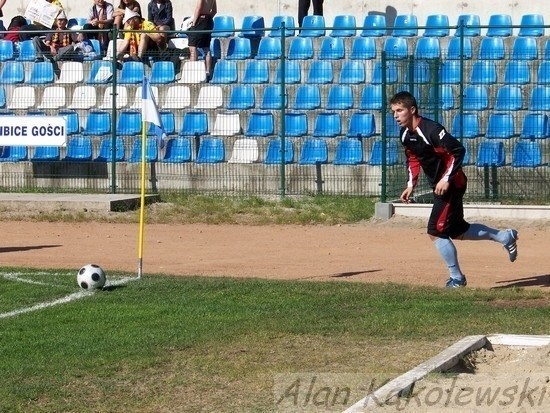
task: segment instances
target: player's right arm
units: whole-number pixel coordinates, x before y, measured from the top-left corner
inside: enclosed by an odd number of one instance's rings
[[[407,160],[407,164],[408,178],[407,185],[406,189],[402,193],[400,198],[404,203],[409,203],[415,187],[417,183],[420,172],[420,162],[414,153],[410,149],[406,148],[405,153]]]

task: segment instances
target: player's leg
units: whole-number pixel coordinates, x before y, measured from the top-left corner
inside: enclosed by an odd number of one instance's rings
[[[517,230],[513,229],[501,230],[495,229],[479,223],[473,223],[466,232],[462,235],[461,239],[466,240],[491,240],[502,244],[508,255],[511,262],[513,262],[517,259],[518,251],[517,246],[518,234]]]

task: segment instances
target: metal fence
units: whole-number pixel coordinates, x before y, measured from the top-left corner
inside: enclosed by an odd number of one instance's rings
[[[386,102],[398,90],[409,90],[417,97],[421,114],[441,122],[468,149],[464,167],[469,178],[468,201],[547,202],[550,195],[549,179],[550,43],[544,35],[480,35],[484,26],[441,27],[439,33],[370,33],[360,27],[319,27],[301,31],[283,24],[279,27],[248,30],[214,31],[210,49],[216,65],[208,77],[202,56],[197,62],[190,61],[185,32],[173,32],[167,50],[152,50],[140,59],[117,58],[113,42],[96,57],[58,62],[59,71],[51,69],[50,59],[38,63],[32,43],[20,42],[17,47],[0,40],[0,115],[35,116],[45,115],[65,116],[69,133],[67,147],[4,147],[0,156],[1,188],[5,191],[32,191],[135,192],[139,190],[142,134],[141,109],[141,83],[145,75],[150,79],[167,136],[163,147],[152,133],[147,135],[148,192],[185,191],[259,195],[306,195],[315,193],[378,196],[383,200],[398,198],[406,182],[406,171],[397,128]],[[421,181],[419,201],[429,200],[430,189]],[[114,40],[124,34],[114,31],[106,33]]]

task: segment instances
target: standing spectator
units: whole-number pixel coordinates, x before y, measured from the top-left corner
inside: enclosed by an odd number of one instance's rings
[[[128,53],[130,60],[143,61],[147,52],[158,52],[166,48],[167,38],[165,33],[157,31],[154,23],[144,19],[141,16],[127,8],[123,19],[124,29],[128,30],[124,35],[124,40],[117,45],[117,58],[122,59]]]
[[[301,28],[304,17],[308,15],[310,4],[313,3],[313,14],[316,15],[323,16],[323,0],[299,0],[298,11],[298,23]]]
[[[114,20],[113,14],[114,12],[114,8],[112,4],[103,0],[94,0],[94,5],[89,9],[87,22],[82,29],[86,30],[103,29],[108,29],[112,28]],[[88,37],[98,39],[102,50],[106,50],[109,42],[109,34],[106,32],[90,32]]]
[[[212,58],[210,50],[211,35],[211,31],[214,27],[213,23],[213,19],[217,12],[217,5],[216,0],[197,0],[194,12],[192,18],[191,26],[187,32],[190,55],[190,60],[194,61],[198,60],[197,49],[202,48],[205,58],[207,79],[209,79],[212,73]],[[206,32],[195,32],[197,31],[208,31]]]
[[[137,0],[121,0],[120,4],[119,4],[117,9],[113,12],[114,22],[114,26],[119,30],[123,29],[123,23],[122,23],[124,16],[126,8],[127,8],[137,13],[141,16],[143,16],[140,4]]]
[[[7,0],[0,0],[0,17],[3,17],[3,10],[2,10]]]
[[[155,24],[159,30],[175,30],[175,25],[173,15],[173,9],[172,4],[170,0],[151,0],[148,5],[148,17],[147,19]]]
[[[20,32],[19,35],[20,41],[29,40],[33,39],[36,36],[40,34],[39,31],[50,30],[56,27],[47,27],[40,23],[35,21],[20,28]],[[59,7],[62,13],[64,10],[63,6],[60,0],[46,0],[47,2]],[[29,32],[35,32],[33,33],[27,33]]]

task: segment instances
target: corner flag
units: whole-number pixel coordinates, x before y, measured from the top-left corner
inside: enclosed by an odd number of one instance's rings
[[[142,84],[142,123],[148,122],[155,125],[155,133],[162,146],[163,142],[162,139],[166,137],[166,136],[154,97],[153,92],[147,77],[144,76]]]

